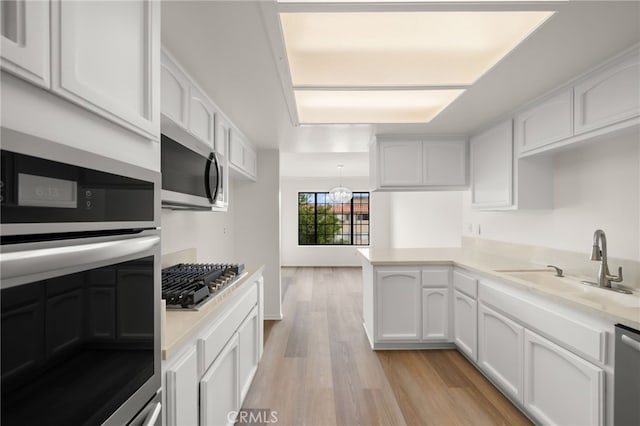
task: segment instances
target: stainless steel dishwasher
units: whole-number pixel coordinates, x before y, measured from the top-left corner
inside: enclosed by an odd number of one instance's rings
[[[617,323],[615,334],[616,334],[615,347],[615,374],[614,397],[614,424],[617,426],[640,425],[640,331],[631,328]]]

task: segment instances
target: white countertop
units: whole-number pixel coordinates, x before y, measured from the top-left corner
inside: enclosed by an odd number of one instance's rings
[[[262,273],[264,266],[258,267],[245,267],[246,275],[224,290],[224,292],[205,304],[198,311],[188,310],[170,310],[166,311],[166,319],[162,331],[162,359],[165,360],[172,356],[177,350],[178,352],[188,340],[213,320],[219,312],[223,309],[224,303],[232,293],[246,283],[254,281],[256,275]]]
[[[565,292],[538,286],[534,283],[499,272],[499,270],[519,270],[544,269],[545,265],[534,264],[485,253],[477,250],[458,248],[384,249],[371,248],[358,250],[365,260],[375,266],[384,265],[451,265],[461,267],[501,281],[506,283],[589,313],[594,314],[616,323],[620,323],[636,329],[640,329],[640,308],[621,306],[604,298],[589,300],[576,298]],[[630,297],[639,297],[637,292]]]

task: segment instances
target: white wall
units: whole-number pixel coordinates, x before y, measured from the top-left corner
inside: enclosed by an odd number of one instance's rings
[[[480,225],[481,238],[540,246],[577,252],[590,253],[593,231],[601,227],[607,234],[609,256],[623,259],[640,260],[640,152],[640,142],[635,134],[602,141],[556,154],[554,161],[554,209],[545,211],[481,212],[470,210],[470,193],[465,193],[464,202],[463,228],[467,234],[469,224]]]
[[[233,196],[231,197],[228,212],[207,212],[162,210],[161,219],[161,249],[162,255],[192,248],[196,249],[198,262],[244,262],[244,260],[236,257],[235,248],[235,223],[234,218],[235,208]],[[234,194],[234,182],[230,181],[230,194]]]
[[[361,266],[361,257],[356,253],[358,246],[298,246],[298,192],[310,191],[315,192],[327,191],[338,184],[338,179],[334,177],[325,178],[315,177],[281,177],[281,193],[282,207],[281,211],[282,223],[282,236],[281,257],[283,266]],[[389,194],[372,193],[370,200],[370,233],[371,245],[381,247],[388,246]],[[342,184],[355,192],[362,191],[368,191],[368,177],[342,177]]]
[[[236,255],[246,264],[253,265],[266,265],[263,273],[265,298],[264,302],[265,318],[270,319],[282,319],[281,300],[280,253],[280,211],[279,188],[279,152],[275,150],[263,150],[258,152],[258,172],[257,183],[236,181],[234,190],[230,195],[234,202]]]
[[[399,248],[438,247],[457,247],[461,245],[462,200],[464,192],[460,191],[435,191],[431,192],[400,192],[391,194],[390,203],[390,247]]]

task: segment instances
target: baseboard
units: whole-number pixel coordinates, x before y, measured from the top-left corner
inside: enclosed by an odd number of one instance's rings
[[[413,343],[391,342],[379,343],[374,343],[373,350],[413,350],[436,349],[455,349],[456,347],[454,343],[450,342],[429,342]]]

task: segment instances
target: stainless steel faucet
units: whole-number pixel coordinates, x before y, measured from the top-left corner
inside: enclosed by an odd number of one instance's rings
[[[618,276],[611,275],[609,271],[607,253],[607,247],[606,236],[603,230],[598,229],[594,232],[592,252],[590,258],[593,261],[601,261],[598,273],[597,282],[584,281],[584,283],[598,286],[602,288],[611,289],[622,292],[626,292],[624,289],[611,288],[611,283],[614,282],[618,283],[623,281],[622,267],[619,267],[618,272]]]

